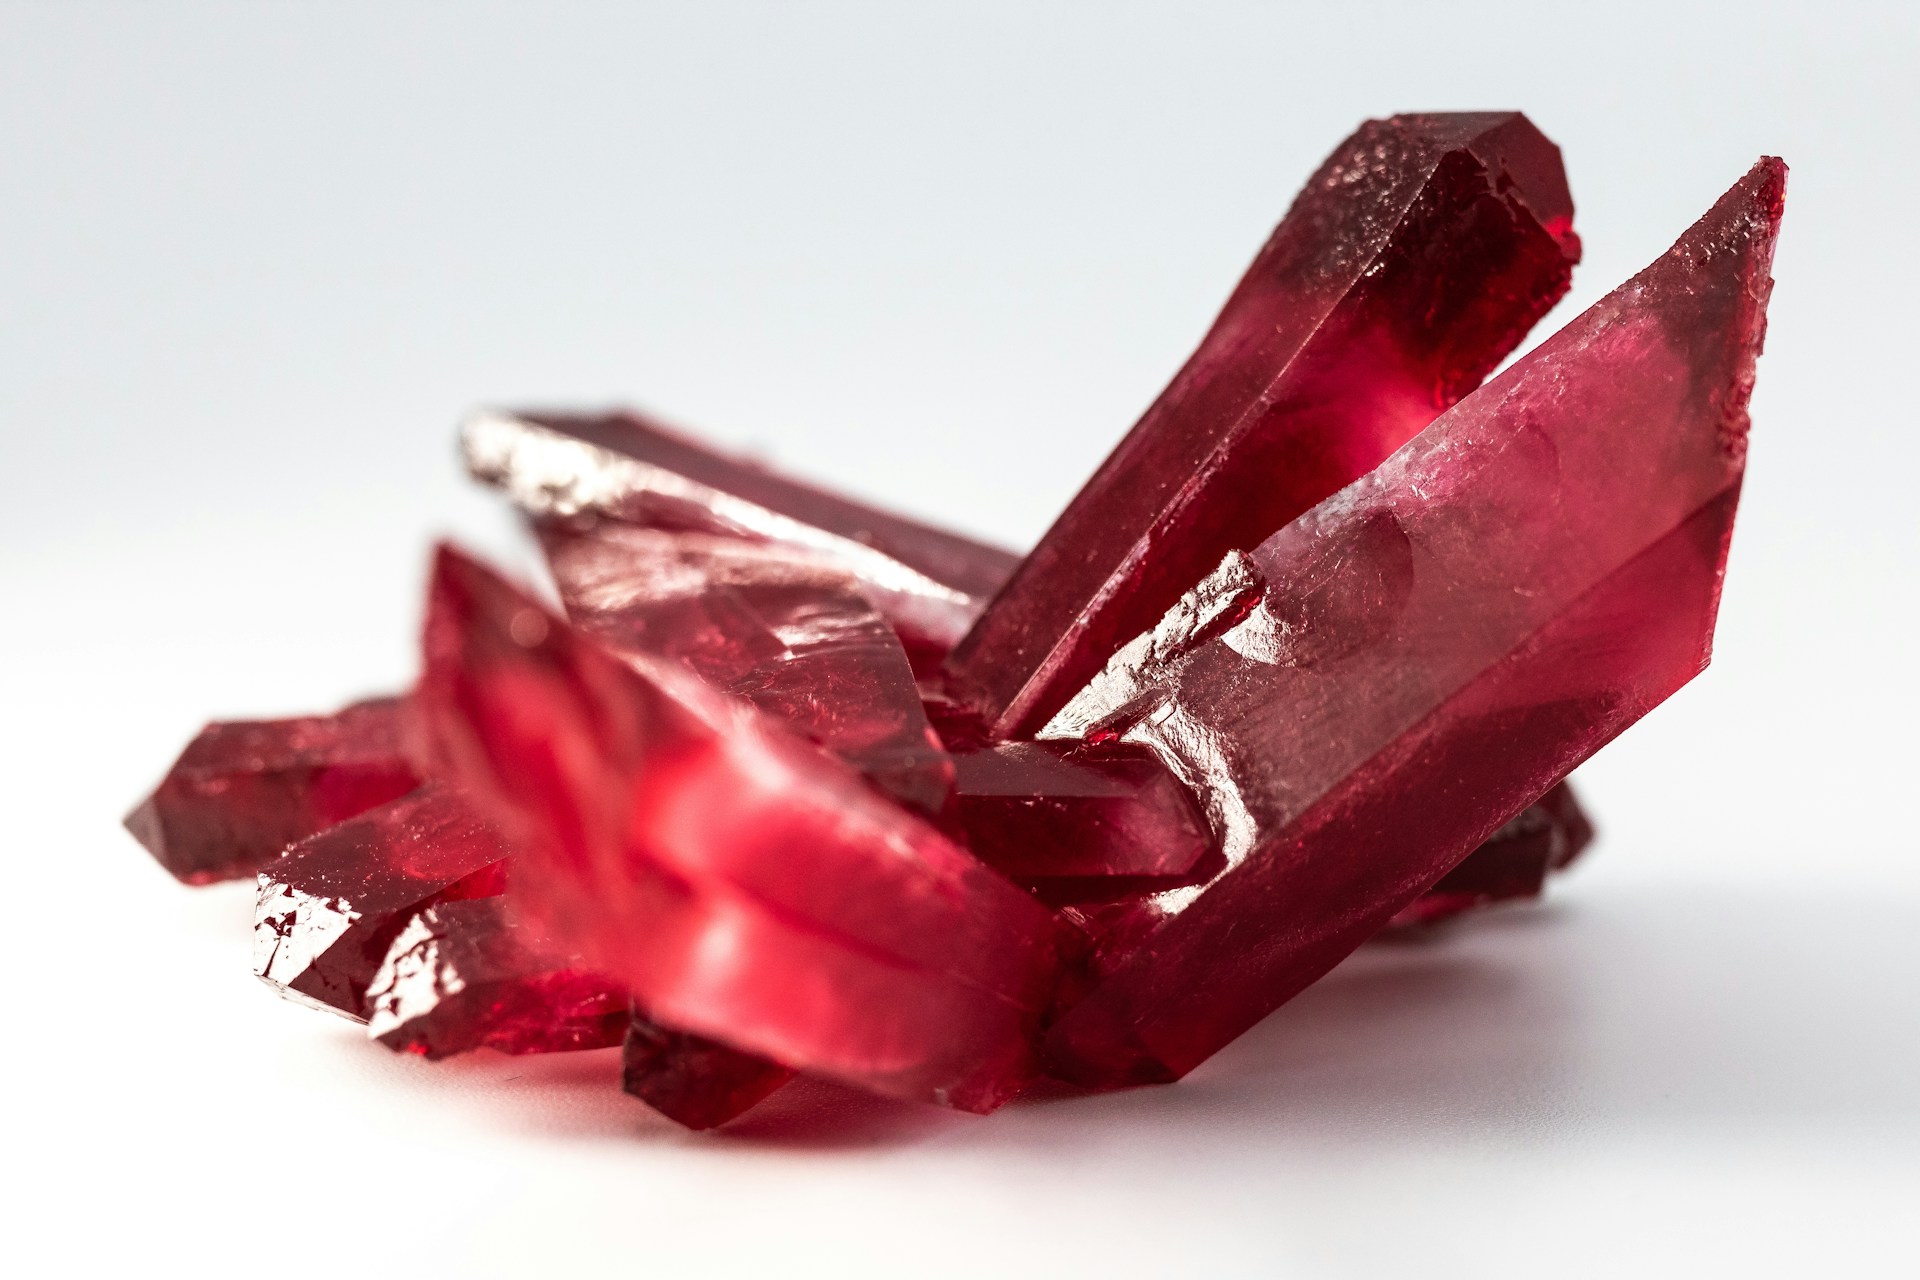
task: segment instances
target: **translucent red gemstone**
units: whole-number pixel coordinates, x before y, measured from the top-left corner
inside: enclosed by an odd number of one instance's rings
[[[1581,761],[1705,667],[1745,455],[1746,407],[1762,335],[1785,167],[1763,161],[1661,259],[1452,410],[1383,465],[1209,578],[1209,594],[1257,589],[1259,604],[1227,631],[1171,653],[1137,640],[1048,726],[1063,737],[1098,729],[1151,746],[1196,787],[1223,842],[1228,868],[1204,888],[1135,903],[1103,920],[1097,982],[1050,1025],[1049,1066],[1071,1080],[1104,1085],[1177,1078],[1330,968]],[[1264,921],[1263,944],[1249,952],[1241,941],[1248,920]]]
[[[636,1012],[627,1030],[623,1049],[622,1082],[624,1090],[685,1127],[698,1130],[715,1127],[744,1113],[793,1077],[794,1071],[777,1063],[698,1036],[672,1031]]]
[[[907,655],[891,627],[862,593],[857,580],[817,553],[784,545],[603,525],[587,533],[550,526],[542,531],[550,567],[570,619],[615,651],[679,660],[711,684],[743,698],[844,760],[882,789],[924,812],[938,813],[947,800],[954,770],[922,707]]]
[[[1593,830],[1570,785],[1563,782],[1508,822],[1392,920],[1393,925],[1434,923],[1492,903],[1539,897],[1549,876],[1569,866],[1592,840]]]
[[[1005,551],[872,507],[779,474],[753,462],[719,453],[629,411],[598,416],[486,413],[471,419],[463,427],[463,447],[470,474],[504,489],[524,511],[547,518],[607,517],[651,528],[717,534],[814,550],[863,582],[896,628],[918,668],[929,669],[940,661],[1011,572],[1019,558]]]
[[[254,969],[260,978],[290,998],[364,1020],[367,990],[395,938],[419,910],[438,902],[499,894],[503,889],[510,846],[462,797],[446,787],[430,786],[302,841],[260,875],[254,930]]]
[[[892,1094],[984,1111],[1001,1104],[1033,1076],[1032,1041],[1051,998],[1060,928],[1046,910],[927,825],[863,785],[856,774],[754,710],[672,665],[613,655],[474,563],[444,549],[436,562],[425,641],[426,667],[416,696],[434,771],[467,786],[522,837],[516,893],[550,935],[577,945],[591,965],[629,984],[644,1008],[664,1023],[805,1070]]]
[[[489,897],[435,903],[413,916],[395,937],[369,985],[366,1000],[369,1035],[392,1049],[437,1058],[485,1047],[513,1055],[610,1047],[621,1042],[629,1019],[628,998],[619,986],[585,968],[576,957],[519,924],[505,898]]]
[[[186,883],[199,884],[252,876],[302,838],[403,795],[419,783],[399,749],[399,701],[388,698],[355,703],[332,715],[279,720],[210,723],[192,740],[156,790],[125,819],[126,827],[170,873]]]
[[[1579,249],[1558,149],[1519,114],[1404,115],[1367,123],[1330,156],[1267,242],[1189,362],[1026,558],[948,661],[949,679],[1001,737],[1031,734],[1095,674],[1121,643],[1149,628],[1231,549],[1250,549],[1316,503],[1367,472],[1483,379],[1566,290]]]
[[[1662,258],[1486,385],[1480,383],[1563,292],[1580,248],[1557,149],[1518,114],[1401,116],[1367,123],[1329,158],[1278,227],[1185,367],[1025,560],[714,451],[634,415],[482,414],[462,430],[468,468],[522,506],[543,544],[567,620],[451,548],[434,565],[418,689],[319,718],[209,725],[126,824],[172,873],[192,884],[259,871],[255,970],[288,997],[363,1019],[378,1043],[434,1058],[482,1048],[528,1053],[622,1045],[623,1088],[692,1129],[726,1124],[802,1071],[890,1096],[990,1112],[1043,1074],[1095,1089],[1177,1079],[1380,931],[1535,896],[1593,837],[1566,774],[1706,665],[1742,471],[1786,168],[1764,159]]]

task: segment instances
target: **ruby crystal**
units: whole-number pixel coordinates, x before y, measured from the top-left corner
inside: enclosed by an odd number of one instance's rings
[[[715,1127],[745,1112],[795,1076],[791,1069],[704,1038],[669,1030],[636,1012],[624,1040],[622,1088],[662,1114],[688,1128],[697,1130]]]
[[[1023,562],[948,661],[951,682],[1002,737],[1031,734],[1094,675],[1122,642],[1148,629],[1229,550],[1249,548],[1380,462],[1485,377],[1565,291],[1579,250],[1558,149],[1519,114],[1403,115],[1367,123],[1330,155],[1265,245],[1195,354]]]
[[[1160,652],[1146,635],[1133,642],[1054,719],[1047,732],[1068,738],[1095,731],[1150,745],[1196,788],[1223,842],[1228,868],[1207,886],[1141,900],[1099,921],[1098,981],[1047,1032],[1049,1066],[1069,1080],[1098,1085],[1176,1079],[1330,968],[1576,765],[1704,668],[1746,452],[1747,415],[1784,185],[1784,165],[1767,159],[1731,190],[1666,255],[1458,406],[1365,478],[1210,575],[1184,617],[1256,591],[1258,604],[1227,631]],[[1239,940],[1248,919],[1265,922],[1260,947]]]
[[[1508,822],[1392,920],[1393,925],[1433,923],[1491,903],[1539,897],[1549,876],[1569,866],[1592,840],[1593,830],[1570,785],[1563,782]]]
[[[1015,742],[998,744],[956,756],[955,804],[968,846],[977,858],[1052,901],[1085,896],[1106,898],[1176,885],[1207,871],[1216,846],[1203,816],[1185,787],[1150,749],[1122,742],[1100,746],[1053,742]]]
[[[1033,1076],[1032,1041],[1052,994],[1061,928],[1045,909],[922,821],[862,785],[857,775],[745,703],[724,695],[677,666],[612,654],[473,562],[443,549],[435,567],[425,639],[426,666],[416,695],[433,771],[468,787],[523,839],[515,892],[551,936],[568,938],[595,967],[628,983],[646,1009],[665,1024],[798,1068],[890,1093],[984,1112],[1000,1105]]]
[[[552,518],[607,517],[655,529],[709,533],[812,549],[864,583],[900,634],[918,669],[936,666],[1011,572],[1019,559],[1011,553],[874,508],[710,449],[630,412],[597,416],[485,413],[463,426],[463,449],[470,474],[501,488],[529,514]]]
[[[290,998],[364,1021],[367,990],[395,938],[418,911],[437,902],[497,894],[503,889],[508,846],[460,795],[440,786],[429,787],[302,841],[260,875],[254,927],[255,974]]]
[[[266,721],[218,722],[207,725],[189,744],[156,790],[124,820],[127,828],[169,872],[185,883],[200,884],[252,876],[300,839],[410,792],[419,782],[398,746],[399,702],[393,698],[357,702],[332,715]]]
[[[519,925],[503,897],[440,901],[413,916],[395,937],[367,989],[368,1034],[390,1048],[437,1058],[486,1046],[512,1055],[607,1047],[620,1043],[629,1020],[628,999],[618,986],[584,968],[575,957]]]
[[[544,530],[550,568],[570,619],[615,651],[678,659],[711,684],[743,698],[834,753],[890,794],[923,811],[936,814],[946,802],[954,769],[927,720],[902,643],[851,578],[815,552],[708,536],[604,525],[589,533]]]
[[[1280,224],[1185,367],[1025,560],[714,451],[634,415],[481,414],[462,428],[467,467],[523,508],[546,553],[566,620],[451,548],[435,562],[417,690],[312,719],[209,725],[126,824],[171,873],[193,884],[259,872],[254,967],[288,997],[364,1020],[376,1042],[432,1058],[486,1048],[517,1054],[621,1045],[624,1090],[690,1129],[725,1124],[802,1072],[892,1096],[989,1112],[1043,1075],[1094,1089],[1177,1079],[1374,935],[1538,895],[1593,837],[1565,775],[1706,665],[1742,469],[1786,168],[1764,159],[1658,261],[1497,377],[1479,385],[1563,291],[1580,248],[1557,149],[1518,114],[1399,116],[1366,124],[1327,161]]]

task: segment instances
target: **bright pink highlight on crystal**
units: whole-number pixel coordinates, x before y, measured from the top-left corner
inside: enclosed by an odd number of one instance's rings
[[[439,902],[498,894],[504,887],[508,848],[492,826],[481,819],[463,797],[445,787],[431,785],[301,842],[260,875],[254,926],[254,969],[260,978],[290,998],[364,1020],[366,994],[396,935],[420,909]]]
[[[436,563],[425,641],[426,668],[416,697],[435,772],[468,786],[523,839],[514,895],[550,936],[578,947],[590,965],[630,985],[641,1005],[663,1023],[788,1065],[891,1094],[985,1112],[1002,1103],[1033,1076],[1032,1041],[1052,996],[1059,931],[1050,913],[922,822],[866,787],[855,774],[755,710],[670,665],[615,657],[473,562],[444,549]]]
[[[156,790],[124,820],[127,828],[169,872],[185,883],[200,884],[251,876],[279,856],[295,841],[401,796],[419,784],[402,755],[398,740],[399,702],[393,698],[355,703],[332,715],[267,721],[218,722],[207,725],[190,743]]]
[[[1168,660],[1108,670],[1057,718],[1051,732],[1095,725],[1151,746],[1195,784],[1223,842],[1229,869],[1180,901],[1147,899],[1105,925],[1092,988],[1049,1029],[1048,1063],[1066,1078],[1098,1086],[1178,1078],[1327,970],[1447,873],[1501,824],[1706,666],[1739,484],[1786,169],[1764,160],[1658,261],[1452,410],[1371,474],[1279,532],[1225,574],[1261,583],[1260,604],[1230,630]],[[1247,921],[1261,921],[1261,945],[1245,946]]]
[[[627,995],[613,983],[584,969],[574,956],[549,944],[514,919],[509,903],[500,897],[438,902],[413,917],[394,939],[367,992],[368,1034],[391,1049],[439,1058],[484,1047],[515,1055],[609,1047],[621,1043],[629,1018]]]
[[[1328,158],[1258,255],[1197,351],[1029,555],[949,659],[947,670],[958,695],[978,708],[998,737],[1029,736],[1086,683],[1124,642],[1150,628],[1230,550],[1251,548],[1321,500],[1369,471],[1485,377],[1565,291],[1580,251],[1558,149],[1518,113],[1399,116],[1366,124]]]
[[[860,503],[700,444],[630,411],[595,416],[535,413],[478,415],[463,427],[463,447],[470,474],[505,490],[520,507],[538,517],[569,519],[606,517],[654,529],[697,532],[785,544],[817,552],[863,582],[899,633],[918,669],[932,670],[1013,570],[1018,558],[1011,553]]]
[[[614,651],[678,660],[714,686],[740,697],[846,761],[884,791],[924,812],[937,814],[946,802],[954,773],[922,706],[908,657],[888,623],[861,592],[858,581],[817,553],[786,546],[604,524],[587,533],[548,527],[541,534],[562,602],[573,622]]]
[[[701,1131],[722,1124],[742,1114],[791,1079],[795,1073],[782,1065],[697,1036],[671,1031],[636,1013],[626,1033],[623,1051],[622,1086],[626,1092],[638,1098],[663,1115],[688,1128]]]
[[[1563,782],[1506,824],[1394,918],[1392,925],[1430,924],[1494,903],[1540,897],[1549,876],[1570,866],[1591,841],[1594,832],[1569,783]]]

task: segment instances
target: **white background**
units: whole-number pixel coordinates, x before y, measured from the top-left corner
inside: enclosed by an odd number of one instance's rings
[[[202,1276],[489,1275],[1913,1275],[1920,1266],[1910,1215],[1920,1183],[1920,892],[1913,807],[1916,320],[1920,30],[1913,5],[1490,4],[773,6],[169,4],[11,4],[0,10],[0,406],[4,596],[4,995],[8,1251],[30,1274],[184,1270]],[[1427,945],[1373,946],[1175,1088],[1014,1106],[987,1121],[798,1087],[721,1136],[684,1136],[615,1091],[611,1055],[426,1065],[362,1043],[350,1026],[275,1001],[248,973],[248,888],[191,893],[170,882],[115,825],[204,718],[317,709],[407,680],[427,545],[448,529],[513,558],[509,521],[457,475],[450,428],[472,404],[635,402],[833,482],[1016,545],[1031,540],[1174,369],[1306,174],[1361,118],[1398,109],[1524,107],[1565,149],[1589,256],[1555,325],[1655,256],[1763,151],[1795,166],[1716,666],[1582,772],[1604,839],[1549,906],[1507,912]]]

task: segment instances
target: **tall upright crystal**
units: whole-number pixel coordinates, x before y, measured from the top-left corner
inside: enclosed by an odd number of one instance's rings
[[[1254,591],[1254,604],[1223,632],[1156,652],[1142,636],[1051,722],[1050,735],[1102,733],[1149,745],[1200,792],[1229,867],[1204,887],[1174,891],[1090,924],[1099,936],[1095,982],[1050,1028],[1045,1051],[1055,1072],[1092,1085],[1176,1079],[1328,969],[1580,762],[1700,671],[1707,662],[1746,449],[1748,414],[1784,190],[1785,165],[1764,159],[1663,257],[1445,415],[1376,470],[1216,572],[1190,615]]]
[[[1040,727],[1131,637],[1148,629],[1231,550],[1252,548],[1305,510],[1371,469],[1485,377],[1565,291],[1579,250],[1558,149],[1519,114],[1403,115],[1365,124],[1325,161],[1256,258],[1197,351],[1028,556],[947,661],[948,679],[1002,737],[1023,736]]]

